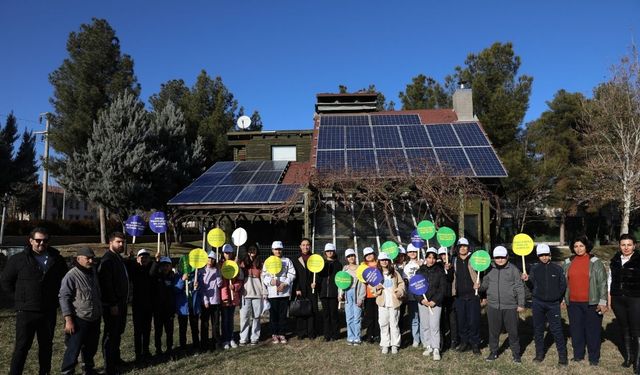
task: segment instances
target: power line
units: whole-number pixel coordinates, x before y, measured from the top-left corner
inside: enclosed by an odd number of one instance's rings
[[[27,119],[18,117],[17,118],[14,114],[14,118],[15,116],[16,120],[18,120],[27,122],[41,125],[41,122]],[[9,117],[9,114],[6,114],[0,113],[0,116],[4,117],[5,119]]]

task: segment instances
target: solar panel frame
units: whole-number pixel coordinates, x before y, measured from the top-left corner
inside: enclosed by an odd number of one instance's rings
[[[434,147],[460,147],[461,145],[453,129],[451,124],[437,124],[433,125],[427,125],[426,128],[429,134],[430,139]]]
[[[402,140],[398,131],[398,126],[372,126],[376,149],[393,148],[391,149],[399,148],[403,147]]]
[[[350,126],[346,128],[346,149],[368,149],[373,148],[373,140],[372,136],[371,127],[367,126]]]
[[[490,143],[487,137],[481,129],[478,123],[464,123],[453,125],[453,128],[463,146],[490,146]]]
[[[508,175],[492,147],[468,147],[464,149],[476,173],[476,177],[505,177]]]

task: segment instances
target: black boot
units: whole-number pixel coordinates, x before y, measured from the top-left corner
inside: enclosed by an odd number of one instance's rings
[[[638,375],[639,373],[640,375],[640,337],[636,337],[637,344],[637,348],[636,353],[634,374]]]
[[[624,361],[621,366],[627,368],[631,366],[632,362],[632,345],[631,336],[627,334],[625,334],[623,338],[623,355]]]

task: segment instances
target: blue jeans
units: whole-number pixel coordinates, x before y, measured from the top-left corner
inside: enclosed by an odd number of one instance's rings
[[[360,342],[361,324],[361,307],[357,306],[356,297],[356,288],[351,288],[353,289],[348,289],[345,293],[345,301],[346,299],[345,308],[347,328],[347,342]]]
[[[408,309],[408,316],[411,321],[411,329],[413,340],[413,342],[421,343],[420,330],[420,320],[418,308],[418,301],[407,301]]]
[[[235,306],[227,306],[222,308],[222,341],[223,343],[227,343],[233,340],[234,324],[234,316]]]

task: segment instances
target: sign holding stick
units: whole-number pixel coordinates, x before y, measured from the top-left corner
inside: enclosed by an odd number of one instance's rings
[[[238,259],[239,255],[239,248],[246,243],[247,239],[247,234],[246,230],[240,227],[236,229],[235,229],[233,233],[232,234],[232,239],[233,243],[237,246],[236,255],[236,259]]]
[[[409,281],[409,290],[412,294],[417,295],[422,295],[425,300],[429,303],[428,298],[427,300],[426,293],[428,292],[429,286],[428,280],[422,275],[416,273]],[[431,315],[433,315],[433,311],[430,305],[428,307]]]
[[[230,297],[231,301],[235,300],[233,296],[234,293],[232,281],[239,273],[239,268],[236,262],[232,260],[227,260],[222,264],[221,271],[223,278],[227,279],[229,283]]]
[[[207,235],[207,241],[211,246],[216,248],[216,259],[220,259],[219,258],[218,248],[222,246],[225,242],[226,240],[226,236],[223,230],[219,228],[215,228],[211,230],[210,230]]]
[[[448,248],[454,244],[456,240],[456,234],[451,228],[447,227],[441,227],[438,231],[436,237],[437,240],[440,245]],[[448,250],[445,256],[445,263],[449,264]]]
[[[525,256],[529,255],[532,251],[534,247],[534,241],[529,235],[522,233],[515,235],[512,245],[513,252],[517,255],[521,256],[522,260],[522,270],[525,275],[527,274],[525,260]]]
[[[161,233],[165,233],[167,229],[166,219],[163,211],[157,211],[150,215],[149,224],[152,231],[157,234],[157,251],[160,252]]]
[[[471,266],[477,273],[476,283],[480,283],[480,273],[486,270],[490,266],[491,262],[491,258],[488,252],[484,250],[476,250],[471,256],[469,262]],[[475,295],[478,295],[478,289],[475,290]]]
[[[324,259],[318,254],[313,254],[308,258],[307,263],[307,269],[312,272],[313,272],[313,279],[312,283],[315,284],[316,280],[316,273],[320,272],[323,270],[324,266]],[[312,294],[316,293],[315,292],[315,288],[312,288]]]

